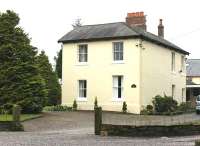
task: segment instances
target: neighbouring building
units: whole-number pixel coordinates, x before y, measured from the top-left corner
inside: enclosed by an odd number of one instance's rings
[[[187,74],[187,78],[186,85],[187,83],[186,87],[187,87],[186,101],[190,101],[195,105],[196,100],[196,96],[199,95],[200,95],[200,59],[188,59],[186,64]]]
[[[143,12],[137,12],[135,13],[127,13],[126,22],[120,22],[103,24],[87,25],[76,27],[57,41],[63,44],[62,95],[62,104],[71,106],[75,98],[78,104],[78,109],[83,110],[93,110],[95,97],[97,97],[99,106],[102,106],[103,110],[112,111],[121,111],[123,102],[126,101],[129,113],[140,113],[141,109],[145,106],[152,103],[152,98],[157,95],[161,95],[165,94],[174,98],[180,103],[186,100],[186,79],[185,58],[189,53],[170,42],[164,39],[164,27],[160,18],[158,29],[158,35],[147,32],[146,17]]]

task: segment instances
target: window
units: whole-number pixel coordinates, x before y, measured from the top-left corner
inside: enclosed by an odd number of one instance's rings
[[[174,98],[175,94],[175,85],[173,83],[172,88],[172,98]]]
[[[87,57],[88,59],[87,55],[88,57],[88,46],[86,45],[79,45],[78,52],[78,61],[81,62],[87,62]]]
[[[117,99],[121,99],[123,95],[123,76],[113,76],[113,98]]]
[[[181,71],[183,72],[185,69],[185,57],[183,56],[181,56]]]
[[[86,98],[87,96],[87,81],[85,80],[80,80],[78,81],[79,83],[79,98]]]
[[[123,42],[114,42],[113,45],[113,57],[114,61],[123,61]]]
[[[172,55],[171,70],[174,71],[175,71],[175,52],[172,52],[171,56]]]

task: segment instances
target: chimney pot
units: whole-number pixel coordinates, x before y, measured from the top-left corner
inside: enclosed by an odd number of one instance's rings
[[[164,38],[164,27],[162,23],[163,20],[161,19],[159,19],[158,32],[158,36]]]

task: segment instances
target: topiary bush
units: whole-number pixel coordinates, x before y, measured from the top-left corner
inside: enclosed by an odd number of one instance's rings
[[[72,108],[75,112],[76,111],[78,106],[76,100],[74,100]]]
[[[176,111],[178,106],[177,105],[177,101],[172,98],[172,97],[164,95],[164,97],[163,97],[159,95],[155,96],[152,102],[154,107],[155,112],[157,113],[161,113],[172,112]]]
[[[123,113],[127,113],[127,105],[125,101],[123,102],[122,111]]]
[[[94,109],[98,107],[98,104],[97,97],[95,97],[94,105]]]

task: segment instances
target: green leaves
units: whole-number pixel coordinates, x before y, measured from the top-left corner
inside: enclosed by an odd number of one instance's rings
[[[44,79],[41,77],[39,69],[37,65],[37,49],[30,45],[30,40],[26,34],[21,27],[18,27],[19,19],[18,15],[12,11],[8,11],[5,13],[0,13],[0,33],[2,37],[0,40],[0,106],[10,109],[12,104],[19,104],[22,108],[22,112],[25,113],[40,112],[44,105],[47,94],[45,83]]]

